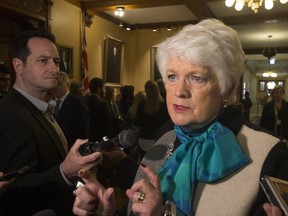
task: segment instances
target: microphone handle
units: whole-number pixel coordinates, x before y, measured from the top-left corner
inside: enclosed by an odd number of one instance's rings
[[[99,142],[87,142],[81,145],[79,149],[80,154],[83,156],[91,154],[98,151],[102,151],[106,150],[107,151],[112,148],[117,146],[116,138],[105,141],[103,140]]]

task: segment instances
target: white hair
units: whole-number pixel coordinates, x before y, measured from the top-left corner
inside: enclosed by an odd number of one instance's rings
[[[219,81],[220,88],[220,92],[223,98],[224,99],[231,103],[235,100],[236,92],[240,79],[244,69],[244,63],[245,55],[237,32],[232,28],[227,26],[219,20],[215,19],[206,19],[195,25],[190,24],[186,26],[179,32],[175,35],[167,39],[159,45],[157,52],[157,61],[158,67],[164,81],[166,80],[166,72],[169,61],[171,57],[177,57],[181,59],[192,63],[199,66],[206,67],[211,71],[215,73]]]

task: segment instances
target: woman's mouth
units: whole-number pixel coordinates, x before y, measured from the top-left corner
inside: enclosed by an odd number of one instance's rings
[[[189,107],[175,104],[174,103],[173,108],[175,111],[181,112],[185,111],[189,109]]]

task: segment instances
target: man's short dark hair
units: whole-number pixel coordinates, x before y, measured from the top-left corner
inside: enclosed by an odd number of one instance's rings
[[[21,33],[13,39],[11,50],[12,54],[12,58],[18,58],[22,60],[24,64],[25,63],[26,63],[27,58],[30,54],[31,52],[28,46],[28,43],[31,38],[36,37],[41,38],[45,38],[56,44],[56,40],[54,35],[51,33],[45,30],[32,30],[28,31],[25,31]]]
[[[91,93],[96,93],[98,89],[103,87],[105,84],[104,80],[100,78],[96,78],[98,77],[91,79],[91,81],[89,83],[89,89]]]
[[[0,72],[7,74],[11,74],[11,73],[8,67],[5,65],[1,63],[0,64]]]

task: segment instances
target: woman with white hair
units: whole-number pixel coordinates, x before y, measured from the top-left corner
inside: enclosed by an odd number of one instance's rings
[[[244,54],[238,35],[235,30],[214,19],[207,19],[195,25],[189,25],[183,28],[179,33],[164,41],[158,48],[157,60],[159,69],[165,84],[167,106],[172,122],[163,135],[145,155],[138,170],[133,185],[125,192],[130,200],[128,214],[145,216],[170,215],[240,216],[255,215],[265,215],[265,211],[271,215],[271,206],[264,204],[268,201],[258,182],[262,176],[266,175],[288,179],[288,150],[285,144],[278,138],[264,132],[259,128],[246,122],[240,110],[233,107],[236,96],[236,92],[244,67]],[[106,189],[84,171],[85,175],[80,174],[87,185],[76,190],[77,197],[74,203],[74,213],[79,214],[96,212],[103,208],[102,215],[113,215],[112,188]],[[116,172],[123,169],[122,165],[128,168],[126,158],[117,167],[115,173],[121,181],[125,176]]]

